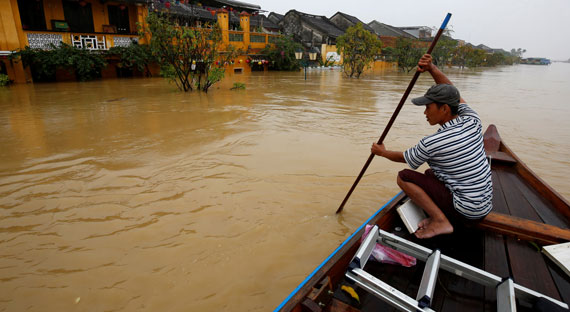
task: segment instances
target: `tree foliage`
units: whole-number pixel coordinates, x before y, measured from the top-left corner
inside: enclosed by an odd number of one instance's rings
[[[357,24],[348,28],[345,33],[337,38],[337,50],[339,54],[342,54],[343,60],[344,73],[349,77],[356,75],[356,78],[359,78],[365,68],[370,66],[370,65],[381,52],[381,42],[376,35],[364,29],[363,25],[360,23]]]
[[[440,66],[443,70],[444,66],[448,63],[454,51],[457,47],[457,41],[452,39],[451,37],[441,36],[437,44],[432,53],[432,56],[434,64]]]
[[[409,72],[413,69],[417,67],[418,61],[425,52],[423,48],[418,47],[417,42],[407,38],[400,37],[396,41],[396,46],[395,50],[396,60],[398,63],[398,67],[405,72]]]
[[[166,73],[175,83],[180,90],[189,91],[196,89],[205,92],[214,84],[224,78],[224,71],[223,66],[232,60],[237,54],[237,50],[230,45],[225,48],[226,52],[220,52],[222,45],[222,33],[218,23],[204,28],[194,28],[178,25],[166,15],[151,13],[147,19],[147,27],[141,30],[141,35],[150,35],[150,49],[162,68],[162,73]]]
[[[287,71],[298,70],[300,67],[299,61],[295,57],[295,52],[302,49],[301,44],[294,41],[292,37],[288,36],[281,36],[273,46],[267,46],[259,53],[266,55],[270,63],[269,68],[277,70],[283,70]]]

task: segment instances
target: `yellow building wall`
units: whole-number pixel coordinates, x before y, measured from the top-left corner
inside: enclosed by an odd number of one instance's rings
[[[26,39],[22,28],[17,4],[17,0],[1,0],[3,5],[0,5],[0,51],[12,51],[17,50],[26,45],[22,41]],[[2,59],[6,67],[9,77],[17,83],[24,83],[30,79],[29,71],[24,70],[24,68],[21,62],[11,62],[6,59]]]
[[[44,1],[44,12],[46,21],[46,25],[48,29],[48,30],[52,30],[51,20],[65,20],[63,8],[62,1]]]
[[[23,31],[18,8],[17,0],[0,0],[0,51],[11,51],[23,49],[28,45],[27,33],[46,33],[41,31]],[[246,53],[256,53],[268,45],[270,35],[262,33],[250,33],[250,14],[240,14],[240,25],[244,32],[234,32],[229,30],[229,13],[222,9],[217,12],[218,22],[222,30],[222,39],[225,47],[230,44]],[[103,25],[109,25],[108,5],[121,5],[117,2],[96,0],[84,0],[91,4],[94,28],[95,32],[103,33]],[[53,31],[51,20],[65,20],[62,0],[43,0],[45,23],[48,31]],[[1,61],[5,63],[10,78],[18,83],[31,82],[31,74],[29,69],[24,69],[21,62],[10,62],[4,57]],[[148,9],[146,5],[128,4],[131,32],[136,34],[139,23],[144,24],[148,15]],[[249,55],[240,55],[233,63],[225,67],[227,71],[234,72],[234,69],[240,69],[243,73],[251,72],[251,66],[247,62]],[[243,41],[229,42],[229,33],[236,33],[243,34]],[[63,35],[63,42],[71,45],[71,33],[65,32],[57,32]],[[250,42],[251,35],[264,36],[266,42]],[[113,37],[106,35],[107,47],[114,46]],[[140,38],[140,43],[147,43],[151,38]],[[330,51],[336,51],[336,47],[331,46]],[[115,33],[114,36],[123,36]]]
[[[395,62],[389,62],[378,60],[376,60],[371,67],[371,70],[374,72],[379,72],[387,70],[397,70],[397,63]]]
[[[322,44],[321,47],[321,58],[323,62],[325,62],[327,53],[332,52],[333,52],[337,53],[337,49],[336,45],[332,45]],[[340,60],[339,62],[335,62],[335,64],[341,64],[342,62],[342,55],[340,55]]]

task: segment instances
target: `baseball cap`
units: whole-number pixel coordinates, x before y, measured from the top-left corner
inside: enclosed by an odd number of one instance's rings
[[[419,106],[426,105],[436,102],[436,103],[447,104],[450,106],[458,106],[460,101],[460,94],[457,88],[452,85],[448,84],[437,84],[430,87],[424,96],[412,99],[412,103]]]

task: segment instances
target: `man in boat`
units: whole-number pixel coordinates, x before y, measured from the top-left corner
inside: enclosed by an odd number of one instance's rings
[[[484,150],[481,121],[477,113],[468,106],[457,89],[445,75],[433,64],[431,55],[425,53],[418,63],[418,71],[430,73],[436,84],[429,89],[424,96],[412,100],[413,104],[425,107],[424,113],[429,124],[441,126],[437,132],[420,140],[418,144],[403,152],[387,150],[384,144],[373,144],[371,150],[375,154],[396,162],[407,163],[412,169],[416,169],[426,161],[431,168],[422,173],[408,169],[400,171],[397,178],[397,183],[408,196],[413,201],[425,211],[428,217],[419,222],[415,235],[419,238],[429,238],[437,235],[452,233],[455,226],[469,222],[475,222],[486,216],[492,210],[492,191],[491,170]]]

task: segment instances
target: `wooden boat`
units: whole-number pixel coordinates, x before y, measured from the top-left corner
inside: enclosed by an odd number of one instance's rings
[[[486,153],[491,160],[494,190],[493,201],[493,212],[474,228],[456,228],[454,234],[438,236],[427,240],[419,240],[407,232],[395,208],[408,199],[404,193],[399,193],[366,221],[327,258],[277,307],[276,311],[391,311],[395,308],[359,287],[353,286],[358,295],[358,301],[340,288],[344,285],[352,286],[345,276],[350,262],[359,248],[366,224],[377,224],[379,228],[431,249],[439,249],[443,254],[500,277],[511,277],[515,283],[561,302],[570,303],[570,276],[541,252],[541,246],[570,241],[570,204],[536,175],[502,142],[495,126],[490,125],[484,136]],[[431,306],[434,311],[497,311],[497,293],[495,287],[487,287],[444,271],[440,270]],[[421,279],[425,264],[419,260],[414,267],[406,267],[369,261],[365,268],[367,272],[409,296],[415,298]],[[517,301],[517,309],[524,311],[532,309],[533,302],[521,302]]]

